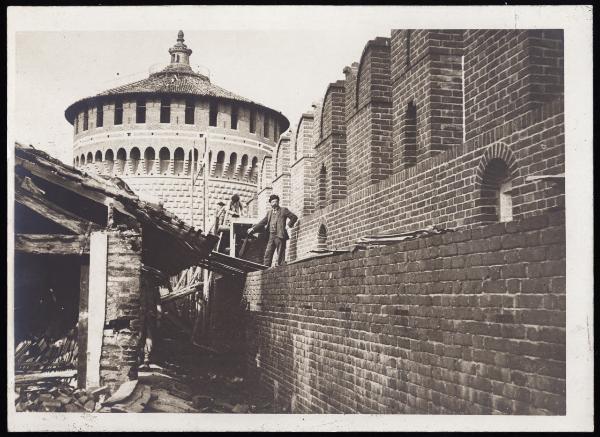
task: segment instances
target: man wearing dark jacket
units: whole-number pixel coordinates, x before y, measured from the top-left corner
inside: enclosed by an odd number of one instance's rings
[[[264,228],[268,233],[269,237],[264,256],[263,265],[270,266],[275,249],[277,249],[278,254],[277,258],[276,265],[282,265],[285,261],[285,257],[286,243],[289,238],[286,228],[286,219],[289,219],[289,226],[292,228],[299,218],[288,209],[279,205],[279,197],[276,195],[270,195],[269,200],[271,208],[260,222],[248,229],[248,235],[252,234],[259,228]]]

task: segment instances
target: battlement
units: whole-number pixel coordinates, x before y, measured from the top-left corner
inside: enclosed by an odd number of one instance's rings
[[[330,248],[345,248],[361,235],[402,231],[427,226],[467,227],[498,221],[508,221],[564,207],[564,188],[540,182],[526,183],[527,175],[564,174],[563,35],[561,30],[475,30],[396,29],[387,37],[378,37],[366,43],[359,61],[343,69],[344,79],[330,83],[313,109],[303,115],[292,132],[291,205],[303,217],[301,227],[292,236],[298,258],[317,246],[320,226],[326,226]]]

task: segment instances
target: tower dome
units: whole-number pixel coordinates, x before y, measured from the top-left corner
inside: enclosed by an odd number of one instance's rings
[[[290,122],[279,112],[213,84],[208,76],[195,71],[190,64],[191,49],[185,44],[184,33],[180,30],[175,44],[168,49],[170,60],[168,65],[144,79],[112,88],[96,95],[78,100],[66,109],[65,117],[74,127],[74,165],[86,171],[121,177],[144,199],[163,203],[165,208],[198,226],[208,219],[217,202],[226,201],[235,193],[246,203],[256,194],[258,166],[265,156],[271,156],[281,133],[286,132]],[[204,171],[206,173],[207,187],[206,212],[204,208],[203,193]]]

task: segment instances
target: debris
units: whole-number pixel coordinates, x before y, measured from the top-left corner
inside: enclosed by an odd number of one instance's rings
[[[237,404],[233,407],[232,412],[233,413],[248,413],[249,409],[249,406],[246,404]]]
[[[176,396],[174,396],[164,389],[152,389],[152,396],[148,404],[148,410],[155,412],[181,413],[196,412],[197,414],[198,410],[188,402]]]
[[[419,230],[395,234],[367,236],[358,239],[352,250],[353,253],[360,249],[366,249],[371,246],[385,245],[397,243],[402,241],[413,240],[413,239],[454,232],[453,229],[438,228],[437,226],[431,226],[431,227]]]
[[[96,404],[94,401],[94,400],[89,399],[84,405],[84,409],[89,412],[93,412]]]
[[[120,386],[117,390],[109,399],[105,401],[104,405],[109,405],[117,403],[122,401],[129,397],[133,392],[138,384],[138,380],[132,380],[124,383]]]
[[[101,387],[88,389],[88,393],[96,400],[98,400],[101,395],[105,395],[109,393],[109,387],[107,386],[103,386]]]
[[[116,412],[135,413],[139,413],[143,411],[148,403],[150,399],[151,395],[151,388],[146,385],[140,384],[135,386],[135,388],[128,398],[123,402],[115,404],[111,407],[111,411]]]
[[[195,395],[197,396],[193,396],[193,400],[192,401],[195,408],[202,408],[213,405],[215,400],[211,397],[206,395]]]
[[[85,411],[83,408],[74,403],[72,403],[65,406],[65,411],[68,412],[81,412]]]

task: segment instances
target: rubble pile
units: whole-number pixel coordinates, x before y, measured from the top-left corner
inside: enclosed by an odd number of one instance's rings
[[[101,406],[107,392],[107,387],[103,387],[86,390],[73,388],[67,381],[45,380],[30,384],[17,384],[15,388],[15,407],[17,412],[98,412]]]

